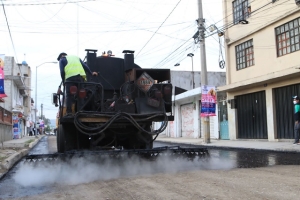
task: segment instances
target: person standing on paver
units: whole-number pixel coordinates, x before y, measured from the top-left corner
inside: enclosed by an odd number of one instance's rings
[[[92,72],[87,64],[84,63],[79,57],[75,56],[68,56],[66,53],[62,52],[64,53],[60,53],[57,59],[59,62],[60,71],[62,80],[62,82],[66,88],[66,116],[72,116],[72,105],[74,102],[74,95],[71,94],[70,90],[71,86],[78,86],[78,83],[86,81],[86,72],[94,76],[98,76],[98,72]],[[65,84],[66,81],[66,86]]]
[[[294,108],[294,113],[295,127],[294,125],[295,140],[293,144],[295,145],[299,144],[300,146],[299,140],[300,124],[300,109],[299,98],[298,96],[294,96],[293,98]]]

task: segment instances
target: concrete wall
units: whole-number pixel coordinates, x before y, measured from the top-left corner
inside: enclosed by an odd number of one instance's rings
[[[188,90],[194,89],[192,87],[192,79],[193,73],[190,71],[171,71],[171,83],[173,84],[173,88],[175,86]],[[208,85],[217,86],[221,86],[226,84],[226,72],[207,72]],[[195,70],[194,75],[195,88],[200,87],[201,87],[201,72]]]
[[[240,40],[230,45],[229,50],[229,57],[231,65],[230,70],[231,74],[231,83],[242,81],[249,78],[258,77],[270,74],[274,72],[283,70],[295,66],[300,65],[298,60],[300,51],[297,51],[277,58],[276,44],[276,40],[274,31],[275,27],[279,26],[296,18],[296,17],[300,17],[300,14],[297,13],[290,16],[285,19],[275,23],[266,28]],[[248,40],[253,39],[254,57],[255,64],[247,68],[239,70],[236,70],[236,63],[235,46]]]
[[[295,1],[291,1],[282,5],[280,1],[273,3],[270,1],[256,1],[250,4],[252,12],[249,18],[245,19],[250,23],[245,25],[237,24],[226,30],[225,35],[225,40],[227,41],[226,48],[227,84],[239,82],[248,79],[262,76],[293,67],[298,66],[299,51],[294,52],[277,58],[275,28],[288,22],[296,18],[300,17],[300,7],[295,4]],[[249,40],[253,38],[254,60],[255,64],[247,68],[240,70],[236,70],[236,60],[235,47],[240,44]],[[232,13],[232,1],[223,1],[225,11],[224,14]],[[233,14],[229,17],[226,17],[224,23],[227,24],[233,22]],[[270,4],[260,10],[256,11],[254,10],[259,9],[268,3]],[[267,12],[263,12],[265,8]]]
[[[201,100],[201,93],[199,93],[195,96],[190,96],[179,100],[175,100],[174,115],[175,116],[174,123],[174,133],[169,133],[169,135],[173,135],[173,137],[182,137],[182,132],[181,134],[182,129],[182,125],[181,124],[183,120],[182,118],[183,116],[181,112],[181,106],[183,105],[190,104],[194,104],[194,110],[190,114],[193,119],[194,119],[192,124],[188,124],[188,125],[193,127],[193,132],[191,136],[193,138],[203,138],[203,128],[202,121],[200,115],[200,109],[201,109],[200,105],[199,100]],[[216,109],[216,116],[210,117],[210,137],[214,139],[218,139],[219,137],[218,120],[218,116],[217,107]]]
[[[201,72],[197,71],[193,73],[190,71],[171,71],[171,83],[175,86],[188,90],[187,92],[172,97],[173,104],[175,98],[175,105],[173,108],[174,122],[170,122],[166,130],[162,133],[169,137],[182,137],[182,131],[181,133],[182,125],[182,119],[181,106],[188,104],[193,104],[194,108],[192,112],[189,117],[193,118],[192,122],[189,126],[193,126],[193,133],[189,137],[195,138],[199,138],[203,137],[201,133],[202,133],[201,125],[200,108],[199,100],[201,100]],[[208,85],[221,86],[226,84],[226,72],[207,72],[208,81]],[[219,138],[218,116],[213,117],[210,117],[210,122],[211,138]],[[194,74],[195,89],[192,88],[192,77]],[[158,128],[161,123],[154,123],[153,127]],[[217,108],[215,113],[218,115]]]
[[[2,105],[1,106],[8,110],[12,111],[12,110],[17,103],[22,104],[23,104],[23,97],[20,95],[19,90],[13,80],[5,78],[5,83],[4,88],[5,86],[5,92],[7,96],[5,99],[5,103]],[[15,62],[13,57],[10,57],[6,56],[5,59],[4,72],[4,76],[11,76],[17,74],[15,67],[16,68],[17,68],[17,64]]]
[[[1,143],[5,141],[12,140],[13,136],[13,132],[12,125],[9,125],[0,123],[0,131],[1,129],[0,138],[0,146],[1,148]]]
[[[245,25],[246,24],[236,24],[227,29],[226,28],[225,37],[230,45],[233,43],[238,41],[246,37],[250,34],[253,34],[267,28],[274,26],[274,23],[280,21],[288,16],[292,14],[299,14],[300,7],[296,5],[294,0],[291,0],[287,2],[277,1],[271,4],[272,0],[264,1],[256,1],[248,0],[249,4],[247,5],[251,6],[251,12],[250,17],[246,19],[249,23]],[[233,1],[223,0],[224,20],[224,24],[228,25],[229,24],[233,24]],[[270,38],[264,38],[267,40]]]

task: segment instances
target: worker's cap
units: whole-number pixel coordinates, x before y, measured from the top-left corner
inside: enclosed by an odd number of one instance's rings
[[[299,97],[297,96],[293,96],[293,99],[298,100],[299,100]]]
[[[67,54],[63,52],[61,53],[60,53],[57,59],[59,61],[62,56],[66,56]]]

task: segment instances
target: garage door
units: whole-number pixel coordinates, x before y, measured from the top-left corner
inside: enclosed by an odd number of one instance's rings
[[[277,133],[277,139],[292,139],[295,137],[294,134],[294,115],[293,117],[294,110],[294,106],[292,102],[292,96],[296,95],[300,95],[300,84],[295,84],[297,85],[292,85],[284,87],[276,88],[274,89],[276,117]]]
[[[247,139],[268,139],[267,131],[267,127],[266,106],[266,101],[265,90],[260,92],[252,93],[239,96],[236,97],[237,105],[237,109],[238,131],[238,138]]]
[[[193,138],[194,128],[193,108],[193,105],[192,103],[190,104],[181,105],[181,109],[180,107],[181,113],[181,136],[187,138]]]

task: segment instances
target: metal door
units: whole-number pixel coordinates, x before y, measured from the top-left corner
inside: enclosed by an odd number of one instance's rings
[[[236,97],[237,105],[237,111],[238,131],[238,138],[245,139],[268,139],[267,129],[266,106],[265,90],[261,92],[259,92],[238,96]]]
[[[194,125],[193,108],[193,104],[191,103],[189,104],[181,105],[180,112],[181,110],[181,136],[184,137],[189,138],[193,138],[194,129]]]
[[[292,101],[293,101],[292,97],[296,95],[300,96],[300,84],[295,84],[297,85],[292,85],[284,87],[276,88],[274,90],[275,104],[275,108],[277,135],[277,139],[293,139],[294,137],[294,106]]]
[[[229,139],[229,131],[228,122],[227,117],[228,119],[227,107],[227,103],[224,101],[218,103],[219,115],[220,131],[220,139],[227,140]]]

